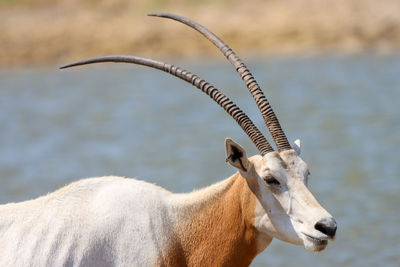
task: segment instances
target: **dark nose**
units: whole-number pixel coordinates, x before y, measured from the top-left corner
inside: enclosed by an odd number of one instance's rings
[[[314,227],[315,229],[332,238],[334,237],[337,229],[337,225],[335,220],[332,218],[324,218],[317,222]]]

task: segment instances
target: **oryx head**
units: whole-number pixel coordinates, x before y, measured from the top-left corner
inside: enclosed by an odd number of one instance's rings
[[[317,201],[307,187],[308,177],[310,173],[307,164],[300,158],[300,141],[296,139],[292,149],[282,150],[281,152],[271,151],[262,156],[258,155],[248,158],[244,149],[230,138],[226,139],[226,153],[228,158],[228,162],[240,171],[241,176],[250,181],[250,184],[256,184],[253,189],[257,199],[257,205],[255,211],[254,226],[261,232],[284,241],[299,245],[304,245],[309,251],[322,251],[327,245],[329,240],[334,239],[336,231],[336,223],[334,219]]]
[[[144,58],[129,56],[108,56],[89,59],[66,65],[61,68],[101,62],[121,62],[138,64],[158,69],[169,73],[192,84],[208,95],[233,117],[259,150],[260,154],[249,158],[243,148],[228,137],[225,142],[227,161],[239,170],[241,176],[253,185],[252,191],[257,199],[257,204],[254,217],[254,227],[261,233],[295,244],[303,245],[310,251],[320,251],[325,248],[329,240],[334,239],[336,230],[336,223],[332,216],[319,204],[307,187],[308,177],[310,173],[307,164],[300,158],[300,141],[296,140],[292,147],[289,143],[272,108],[249,70],[231,49],[221,39],[204,27],[184,17],[168,14],[152,14],[155,16],[173,19],[183,23],[197,30],[218,47],[225,56],[236,68],[256,102],[279,151],[274,150],[263,135],[242,110],[220,91],[196,75],[179,67],[169,64]]]

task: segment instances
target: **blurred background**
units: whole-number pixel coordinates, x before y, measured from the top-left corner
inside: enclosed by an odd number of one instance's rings
[[[280,53],[308,53],[337,51],[344,52],[355,52],[364,51],[387,52],[397,51],[400,47],[400,4],[398,0],[323,0],[254,0],[250,1],[230,0],[88,0],[0,0],[0,66],[6,67],[45,64],[49,66],[56,62],[64,62],[72,59],[107,53],[138,53],[145,55],[169,57],[178,56],[185,59],[216,54],[215,49],[198,34],[176,23],[146,16],[147,13],[166,12],[184,15],[201,22],[223,37],[225,41],[243,53],[253,53],[265,55]]]
[[[310,189],[325,208],[334,215],[338,223],[337,240],[321,253],[313,254],[304,249],[276,240],[254,260],[252,266],[400,266],[400,157],[397,150],[400,144],[400,2],[396,0],[315,0],[223,1],[67,0],[0,0],[0,204],[34,198],[84,177],[115,175],[138,178],[155,183],[175,192],[188,192],[214,183],[232,175],[236,171],[225,163],[224,140],[229,135],[245,147],[249,155],[257,153],[255,147],[234,121],[217,105],[195,88],[184,82],[157,71],[131,65],[104,64],[60,71],[56,67],[77,60],[106,54],[129,54],[167,61],[191,70],[220,89],[241,107],[267,135],[267,131],[255,104],[240,78],[218,50],[198,33],[179,23],[161,18],[146,17],[147,13],[168,12],[183,15],[199,22],[215,32],[235,50],[250,68],[274,108],[290,141],[302,139],[302,157],[311,169]]]

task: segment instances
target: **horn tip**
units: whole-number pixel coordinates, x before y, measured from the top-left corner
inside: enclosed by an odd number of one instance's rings
[[[165,14],[159,13],[150,13],[148,14],[147,15],[147,16],[160,17],[161,17]]]
[[[176,18],[180,16],[168,13],[150,13],[146,15],[156,17],[171,18],[173,19]]]
[[[59,67],[59,69],[64,69],[69,68],[77,65],[74,63],[70,64],[67,64]]]

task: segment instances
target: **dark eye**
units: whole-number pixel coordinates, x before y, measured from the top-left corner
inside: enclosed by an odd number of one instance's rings
[[[276,186],[280,185],[279,181],[272,176],[268,176],[264,178],[264,179],[267,184],[272,186]]]

